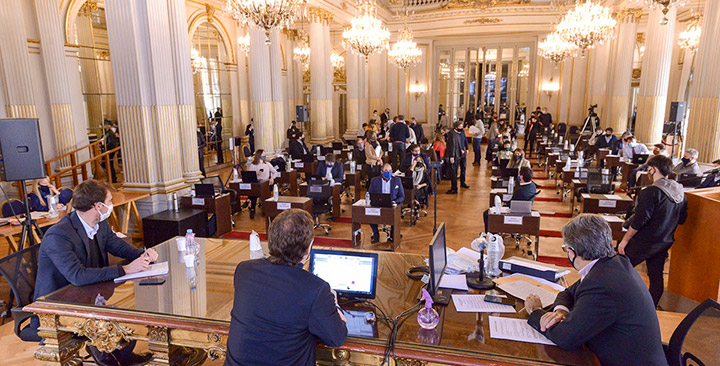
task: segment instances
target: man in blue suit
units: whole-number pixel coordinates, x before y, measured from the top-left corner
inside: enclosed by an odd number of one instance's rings
[[[316,175],[324,178],[328,180],[333,179],[335,183],[343,183],[343,167],[341,163],[336,161],[335,154],[329,153],[325,155],[325,160],[319,162],[317,172],[316,170]]]
[[[373,178],[370,184],[368,191],[370,193],[376,193],[391,194],[391,200],[396,204],[401,204],[404,202],[405,196],[401,179],[392,175],[392,166],[387,163],[383,165],[381,176]],[[379,242],[379,235],[378,226],[375,224],[370,224],[373,234],[370,243],[375,243]],[[391,232],[388,240],[393,241],[394,227],[391,227]]]
[[[129,244],[117,237],[106,220],[113,211],[111,187],[102,181],[88,180],[78,185],[73,192],[73,205],[76,211],[65,216],[48,230],[43,239],[38,254],[38,270],[34,296],[36,299],[68,285],[81,286],[112,280],[121,276],[147,270],[151,262],[155,261],[159,255],[152,249],[144,251]],[[134,340],[122,348],[111,353],[101,352],[93,346],[85,347],[98,365],[141,365],[150,361],[152,354],[133,354]],[[125,265],[109,265],[108,253],[130,261]],[[31,320],[31,327],[37,328],[39,322],[36,318]]]

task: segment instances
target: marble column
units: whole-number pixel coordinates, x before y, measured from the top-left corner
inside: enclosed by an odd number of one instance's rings
[[[327,141],[340,140],[339,120],[334,119],[335,114],[333,101],[334,99],[334,89],[333,85],[334,79],[334,70],[331,62],[332,44],[331,44],[329,23],[332,19],[332,15],[329,15],[323,24],[324,52],[324,57],[326,65],[326,83],[325,81],[327,103],[326,105],[327,127]]]
[[[251,102],[254,119],[255,141],[255,148],[264,150],[270,152],[274,152],[276,148],[275,144],[273,103],[271,71],[269,66],[270,64],[270,47],[265,43],[266,37],[264,30],[252,28],[250,30],[249,74]]]
[[[311,19],[309,36],[311,49],[310,56],[310,89],[311,97],[310,104],[311,144],[324,144],[328,135],[327,124],[327,105],[331,96],[327,96],[326,77],[327,71],[332,65],[326,65],[325,55],[325,46],[323,26],[323,21],[318,15],[312,15]]]
[[[720,2],[714,1],[707,1],[705,5],[702,33],[698,50],[695,60],[694,78],[692,94],[690,101],[687,134],[686,147],[698,149],[700,155],[698,160],[708,162],[720,158],[720,74],[717,66],[720,49],[717,45],[720,41]],[[684,67],[691,67],[686,57],[686,63]]]
[[[65,63],[65,53],[63,31],[60,20],[60,14],[55,0],[35,0],[35,10],[38,22],[38,28],[41,40],[40,45],[48,90],[48,94],[55,136],[56,149],[58,156],[71,151],[77,147],[74,133],[73,116],[69,91],[69,80]],[[65,158],[62,164],[68,165],[69,159]]]
[[[646,143],[658,143],[662,137],[662,131],[666,112],[667,96],[669,84],[676,19],[676,10],[674,6],[667,15],[668,22],[664,25],[660,24],[663,14],[659,9],[651,9],[648,22],[647,39],[645,45],[645,52],[642,63],[642,71],[640,83],[635,132],[639,142]]]
[[[184,186],[182,149],[177,147],[180,143],[179,120],[174,58],[170,28],[168,1],[122,0],[105,0],[106,17],[114,80],[114,84],[123,152],[124,174],[125,178],[124,189],[128,191],[159,193],[171,192]],[[164,204],[158,198],[152,210],[161,208]]]
[[[5,84],[5,110],[8,118],[38,118],[33,94],[33,84],[31,75],[25,24],[23,16],[21,0],[1,0],[0,5],[0,61],[0,71]]]
[[[175,90],[179,120],[178,127],[180,138],[180,146],[182,150],[182,172],[186,181],[196,181],[202,176],[199,167],[198,147],[196,130],[197,125],[194,96],[194,87],[190,57],[190,44],[186,20],[186,9],[184,0],[168,0],[168,16],[170,28],[172,59],[175,81]]]
[[[614,50],[610,67],[610,78],[608,88],[609,101],[607,125],[611,127],[616,131],[625,131],[628,127],[628,119],[630,111],[630,96],[631,88],[633,59],[637,34],[637,24],[642,13],[641,9],[620,10],[616,16],[619,23],[614,42]]]
[[[347,108],[347,128],[344,134],[345,139],[353,139],[360,134],[362,134],[362,123],[367,122],[360,119],[359,108],[359,93],[360,75],[359,64],[364,61],[360,60],[358,56],[349,51],[345,55],[346,84],[347,86],[346,102]]]
[[[277,153],[281,149],[285,142],[286,138],[286,123],[290,123],[285,118],[286,101],[282,75],[282,66],[281,35],[279,29],[273,29],[270,34],[270,38],[271,42],[269,47],[270,57],[270,67],[273,113],[274,151],[267,153]]]

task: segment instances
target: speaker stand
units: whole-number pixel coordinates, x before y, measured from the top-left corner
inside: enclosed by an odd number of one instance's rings
[[[42,238],[42,232],[38,226],[36,221],[32,219],[29,201],[26,189],[25,180],[20,180],[19,182],[23,198],[25,212],[25,219],[22,223],[23,229],[22,227],[21,239],[18,250],[23,250],[26,239],[28,239],[30,246],[37,244],[35,238],[32,234],[32,230],[36,230],[37,235]]]

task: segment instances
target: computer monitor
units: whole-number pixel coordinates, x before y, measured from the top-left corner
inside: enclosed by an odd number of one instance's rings
[[[213,197],[215,196],[215,192],[214,185],[212,184],[196,184],[194,185],[195,191],[195,196],[199,198]]]
[[[439,287],[446,265],[447,260],[445,227],[444,223],[440,223],[430,243],[429,250],[429,263],[430,281],[428,285],[430,295],[433,296],[434,303],[441,305],[447,305],[450,299],[451,291],[450,289],[445,289],[441,290]]]
[[[376,295],[376,290],[378,266],[378,253],[316,249],[312,249],[310,256],[310,260],[309,271],[320,278],[326,281],[332,289],[336,291],[339,296],[347,298],[363,298],[374,299]]]
[[[635,164],[641,165],[645,163],[648,160],[649,154],[634,154],[632,158],[632,163]]]
[[[519,169],[515,168],[509,168],[501,167],[501,174],[502,178],[504,178],[517,177],[518,175]]]
[[[342,150],[343,148],[343,143],[341,142],[333,142],[332,145],[332,149],[335,150]]]
[[[257,172],[255,171],[240,171],[243,184],[244,183],[253,183],[258,182],[257,176]]]

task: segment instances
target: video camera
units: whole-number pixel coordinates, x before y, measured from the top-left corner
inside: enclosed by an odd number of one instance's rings
[[[596,111],[595,113],[595,108],[599,107],[598,106],[598,104],[593,104],[595,105],[590,105],[589,109],[588,107],[589,115],[592,116],[597,116]]]

